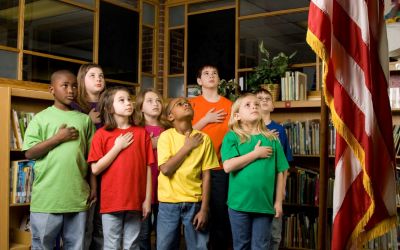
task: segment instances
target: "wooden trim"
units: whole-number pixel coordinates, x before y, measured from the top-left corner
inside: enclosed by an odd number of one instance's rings
[[[16,79],[1,78],[0,76],[0,87],[4,87],[19,88],[29,90],[44,91],[48,92],[48,84],[32,82],[28,81],[14,80]]]
[[[100,0],[95,0],[94,18],[93,25],[93,46],[92,59],[94,63],[98,64],[99,62],[99,38],[100,18]]]
[[[143,22],[142,26],[148,28],[155,29],[155,26],[153,25],[144,24]]]
[[[158,80],[157,78],[158,74],[159,50],[158,42],[159,34],[159,18],[160,14],[159,9],[160,9],[158,4],[155,4],[151,3],[154,7],[154,14],[155,14],[154,18],[155,18],[154,22],[155,24],[153,32],[153,51],[152,56],[153,60],[152,65],[153,85],[153,89],[157,89],[157,84]]]
[[[23,50],[23,53],[26,54],[43,57],[46,58],[54,59],[59,60],[75,63],[80,64],[84,64],[88,63],[88,61],[84,61],[76,59],[72,59],[60,56],[57,56],[44,53],[27,50]]]
[[[224,10],[235,8],[236,8],[236,5],[228,5],[230,6],[225,6],[216,8],[212,8],[204,10],[191,12],[187,12],[187,16],[199,14],[209,13],[212,12]]]
[[[141,86],[142,81],[141,77],[142,69],[142,61],[143,63],[142,57],[142,53],[143,45],[142,47],[143,41],[143,26],[142,28],[143,20],[143,1],[139,1],[139,23],[138,38],[139,42],[138,47],[138,64],[137,69],[138,75],[137,77],[140,88]]]
[[[17,79],[22,81],[23,77],[23,56],[24,36],[24,20],[25,4],[25,0],[20,0],[19,3],[18,30],[17,47],[19,51],[18,58],[17,75]]]
[[[240,36],[239,34],[240,30],[238,16],[239,18],[239,1],[236,1],[235,10],[235,73],[234,77],[238,82],[239,77],[239,73],[238,68],[239,68],[240,52]],[[237,91],[239,91],[238,89],[236,92],[235,94],[238,94]]]
[[[2,45],[0,45],[0,50],[15,52],[19,53],[17,52],[21,51],[17,48],[10,47]]]
[[[138,12],[140,12],[138,8],[133,7],[133,6],[126,3],[115,0],[100,0],[117,6],[118,6],[126,9]],[[141,2],[140,0],[139,4],[140,6],[140,2]]]
[[[185,8],[185,19],[184,24],[185,22],[184,35],[184,73],[183,78],[184,82],[183,89],[183,94],[186,98],[187,94],[187,67],[188,49],[188,10],[188,6],[186,3]]]
[[[11,91],[12,96],[22,97],[35,99],[46,100],[54,100],[53,95],[47,90],[48,91],[38,90],[30,90],[19,88],[12,88]]]
[[[183,29],[185,28],[185,25],[178,25],[180,26],[167,27],[168,30],[172,30]]]
[[[254,71],[254,68],[242,68],[237,70],[239,72],[250,72]]]
[[[104,80],[108,83],[112,83],[121,84],[132,86],[139,86],[139,84],[137,83],[130,82],[118,80],[105,78],[107,79]]]
[[[184,74],[168,74],[167,77],[183,77],[186,75]]]
[[[308,63],[304,63],[292,64],[288,66],[291,68],[296,68],[311,67],[315,66],[318,64],[315,62],[310,63],[312,62]]]
[[[155,77],[157,76],[153,73],[143,72],[140,73],[143,75],[149,77]]]
[[[92,7],[89,5],[82,3],[71,0],[59,0],[60,2],[68,4],[81,8],[88,10],[94,11],[95,9],[96,8]]]
[[[169,52],[170,54],[169,48],[170,32],[172,32],[168,29],[169,23],[169,15],[170,7],[165,6],[164,17],[164,40],[163,61],[163,97],[164,99],[168,97],[168,84],[167,75],[169,72]]]
[[[263,17],[267,17],[281,15],[290,14],[294,13],[307,12],[309,9],[309,7],[301,7],[303,8],[288,9],[275,11],[260,13],[243,16],[239,16],[238,18],[240,21],[243,20],[247,20],[259,18]]]
[[[0,192],[4,198],[0,204],[0,217],[2,222],[0,224],[0,249],[9,249],[9,241],[10,243],[9,234],[9,204],[10,196],[9,198],[10,189],[9,184],[10,186],[10,164],[9,166],[10,158],[9,148],[10,140],[9,132],[10,130],[10,123],[11,97],[11,92],[10,88],[6,87],[0,87],[0,104],[1,108],[0,117],[0,127],[2,142],[0,145],[0,173],[1,178],[0,183]]]

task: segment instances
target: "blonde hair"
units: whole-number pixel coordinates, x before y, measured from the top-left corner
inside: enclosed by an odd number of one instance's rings
[[[255,98],[257,97],[254,94],[248,93],[239,97],[232,105],[230,118],[228,124],[229,129],[235,132],[239,137],[241,143],[243,143],[249,140],[250,136],[247,131],[244,130],[241,125],[240,121],[235,119],[235,114],[239,112],[240,107],[242,103],[245,98],[251,96]],[[256,125],[257,131],[257,132],[272,140],[277,139],[277,138],[273,133],[268,130],[267,129],[263,121],[261,115]]]
[[[136,96],[135,105],[135,113],[134,120],[136,125],[141,126],[145,126],[145,119],[144,115],[142,111],[143,105],[145,98],[146,94],[151,92],[156,94],[160,100],[161,102],[162,110],[158,118],[157,118],[160,124],[163,128],[168,128],[169,124],[166,119],[163,111],[164,109],[164,104],[163,99],[160,93],[157,91],[153,89],[147,89],[142,91]]]
[[[104,124],[104,126],[105,130],[109,131],[113,130],[118,127],[117,123],[113,115],[114,113],[114,108],[113,106],[115,94],[119,91],[124,91],[128,93],[129,95],[129,91],[127,88],[119,86],[115,86],[107,89],[102,93],[98,104],[100,115]],[[133,118],[133,116],[129,116],[129,123],[130,125],[134,125]]]
[[[102,70],[101,66],[97,64],[92,63],[88,63],[80,66],[77,76],[78,88],[77,102],[80,107],[85,113],[89,113],[90,109],[90,105],[88,101],[87,102],[88,97],[85,84],[85,77],[88,71],[93,68],[98,68]],[[104,89],[102,92],[104,92],[105,88]]]

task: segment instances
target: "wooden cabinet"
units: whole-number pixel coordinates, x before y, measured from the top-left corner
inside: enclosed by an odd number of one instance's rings
[[[20,160],[24,159],[24,155],[21,149],[11,149],[10,144],[10,132],[11,126],[10,118],[12,109],[19,111],[26,111],[36,113],[44,109],[53,104],[53,98],[48,89],[48,85],[17,81],[0,78],[0,138],[2,138],[0,145],[0,237],[0,249],[30,249],[30,233],[23,232],[18,230],[24,215],[29,214],[29,204],[10,204],[10,162],[14,160]]]

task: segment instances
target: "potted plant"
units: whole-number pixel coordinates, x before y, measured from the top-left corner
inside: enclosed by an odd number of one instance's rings
[[[219,84],[218,87],[218,91],[219,95],[223,96],[229,99],[233,102],[234,101],[238,98],[239,94],[239,89],[240,91],[239,84],[234,79],[230,79],[229,81],[224,80],[226,79],[221,79]]]
[[[261,60],[259,65],[255,67],[255,71],[248,79],[246,83],[247,85],[247,90],[254,91],[261,87],[268,89],[272,93],[274,101],[278,98],[280,89],[281,77],[283,77],[289,66],[290,60],[295,56],[296,52],[295,52],[288,56],[282,52],[279,53],[275,56],[271,56],[268,50],[264,46],[263,40],[259,45],[259,49],[261,56]]]

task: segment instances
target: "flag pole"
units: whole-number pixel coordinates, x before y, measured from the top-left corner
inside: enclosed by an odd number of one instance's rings
[[[324,92],[323,88],[326,86],[322,86],[321,91],[321,112],[320,135],[320,159],[319,182],[319,214],[318,221],[318,250],[325,250],[330,242],[327,242],[326,232],[327,224],[327,190],[329,169],[329,157],[328,153],[329,135],[328,123],[329,119],[329,115],[328,108],[325,102]]]

